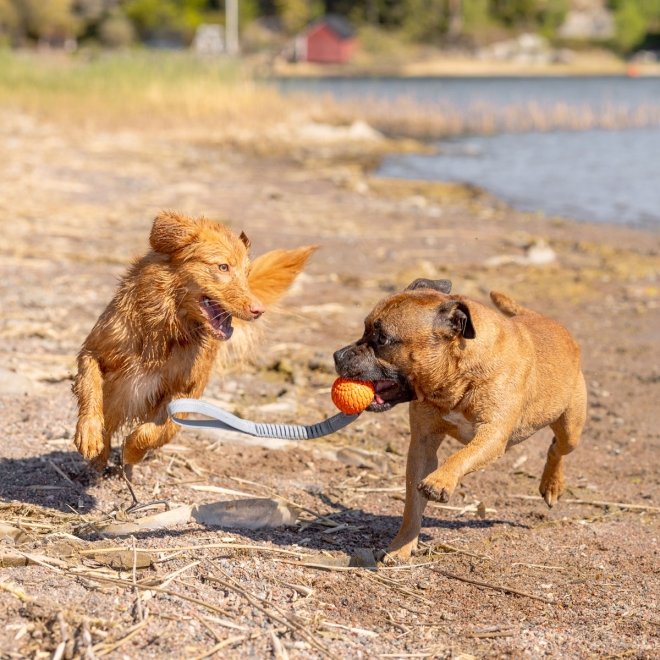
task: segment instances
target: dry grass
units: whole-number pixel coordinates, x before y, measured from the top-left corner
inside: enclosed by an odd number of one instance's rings
[[[281,120],[288,115],[292,104],[272,89],[255,84],[237,63],[227,60],[202,60],[187,53],[137,52],[98,55],[94,57],[43,55],[5,52],[0,54],[0,105],[52,120],[90,127],[118,127],[174,129],[183,127],[213,129],[235,126],[257,130]]]
[[[544,104],[536,102],[499,105],[483,102],[473,104],[466,109],[448,103],[429,105],[408,98],[400,98],[390,101],[379,99],[364,100],[339,104],[324,103],[324,120],[339,123],[346,123],[358,116],[385,134],[410,137],[418,139],[431,139],[470,134],[492,134],[502,132],[522,132],[564,130],[621,129],[660,126],[660,104],[645,104],[632,109],[624,104],[618,105],[611,103],[595,109],[587,104],[578,105],[563,103]]]
[[[361,119],[388,135],[432,139],[469,134],[562,130],[617,129],[660,125],[660,104],[650,103],[632,109],[624,104],[609,103],[598,108],[577,104],[557,103],[546,105],[537,102],[500,105],[482,102],[464,109],[450,103],[429,105],[404,96],[388,101],[380,99],[363,99],[359,101],[337,101],[329,96],[281,95],[275,87],[255,81],[246,67],[233,60],[203,60],[189,53],[137,51],[117,54],[63,56],[0,52],[0,106],[75,126],[108,128],[151,129],[203,134],[206,138],[256,145],[263,138],[277,142],[276,127],[284,123],[294,128],[307,120],[343,125]],[[295,131],[286,133],[289,147]]]

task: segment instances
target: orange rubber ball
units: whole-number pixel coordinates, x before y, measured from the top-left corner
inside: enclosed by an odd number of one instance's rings
[[[331,392],[332,401],[339,410],[346,414],[358,414],[365,410],[372,402],[374,398],[375,391],[373,383],[366,381],[353,380],[339,377],[334,381]]]

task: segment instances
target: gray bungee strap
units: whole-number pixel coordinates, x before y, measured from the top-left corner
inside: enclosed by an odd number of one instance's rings
[[[350,415],[340,413],[323,421],[309,426],[299,425],[257,423],[240,418],[220,408],[202,400],[192,399],[177,399],[170,402],[167,407],[168,413],[173,422],[185,427],[218,429],[238,432],[258,437],[298,440],[313,439],[334,433],[356,420],[360,414]],[[178,413],[194,413],[203,415],[212,419],[201,420],[197,419],[187,419],[175,416]]]

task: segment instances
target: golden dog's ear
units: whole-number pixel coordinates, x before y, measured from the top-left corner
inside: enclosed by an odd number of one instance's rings
[[[268,305],[276,302],[281,298],[297,276],[303,269],[308,259],[316,250],[318,246],[307,246],[291,250],[277,249],[261,255],[255,259],[251,266],[248,278],[249,287],[255,296],[263,303]]]
[[[196,222],[191,219],[172,211],[163,211],[157,215],[154,220],[150,235],[150,244],[154,251],[166,254],[171,254],[189,245],[194,239],[197,234],[198,226]]]
[[[460,335],[466,339],[475,339],[476,333],[472,321],[470,311],[467,305],[460,301],[453,300],[443,303],[436,309],[435,326],[449,332],[453,335]]]

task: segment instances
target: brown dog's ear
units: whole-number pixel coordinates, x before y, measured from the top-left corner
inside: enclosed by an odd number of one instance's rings
[[[445,294],[449,294],[451,291],[452,284],[451,280],[444,279],[440,280],[432,280],[424,278],[418,278],[411,283],[405,290],[412,290],[424,288],[433,289]]]
[[[243,242],[247,250],[251,247],[251,242],[247,235],[246,235],[244,231],[243,230],[239,236],[239,239]]]
[[[463,302],[457,301],[450,301],[444,303],[438,307],[436,311],[435,324],[449,330],[455,335],[459,334],[466,339],[475,339],[476,333],[472,321],[469,309]]]
[[[150,235],[150,244],[154,251],[166,254],[171,254],[180,249],[187,246],[193,241],[198,229],[197,225],[195,221],[171,211],[165,211],[157,215],[153,223]]]

